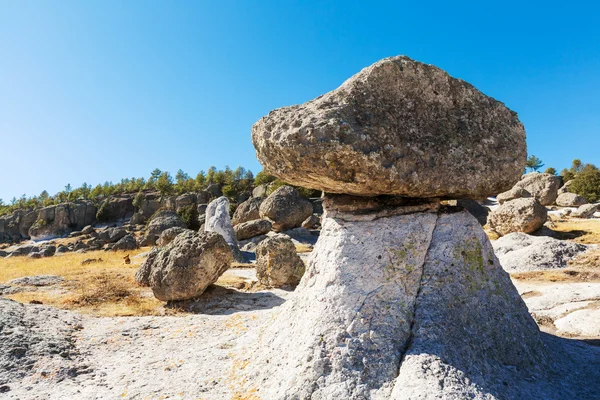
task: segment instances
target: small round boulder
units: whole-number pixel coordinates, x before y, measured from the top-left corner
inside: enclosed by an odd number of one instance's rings
[[[547,220],[547,209],[534,198],[521,198],[506,202],[489,214],[488,221],[488,226],[501,235],[506,235],[513,232],[518,232],[531,233],[542,227]]]
[[[261,242],[256,249],[256,271],[257,277],[260,283],[268,287],[279,287],[298,284],[305,271],[304,263],[297,253],[293,242],[287,237],[283,235],[276,235]]]

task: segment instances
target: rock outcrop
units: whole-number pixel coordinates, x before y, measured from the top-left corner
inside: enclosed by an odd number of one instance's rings
[[[215,232],[187,232],[177,236],[171,243],[156,254],[149,268],[149,284],[156,298],[165,301],[174,301],[191,299],[200,296],[208,286],[216,281],[230,266],[233,259],[230,247],[221,235]],[[143,271],[140,275],[140,281],[144,282]]]
[[[222,236],[231,248],[234,260],[238,262],[245,262],[245,259],[240,251],[237,243],[236,234],[233,228],[229,214],[230,203],[226,196],[222,196],[209,203],[206,212],[204,232],[216,232]]]
[[[256,274],[259,281],[262,285],[269,287],[281,287],[298,284],[305,271],[305,267],[304,263],[297,253],[293,242],[286,236],[278,234],[261,242],[256,249],[256,255],[257,259],[256,266]]]
[[[544,206],[553,205],[558,195],[558,191],[561,184],[561,178],[557,176],[550,174],[536,172],[532,172],[523,176],[521,180],[515,184],[515,188],[525,189],[527,191]]]
[[[497,240],[492,243],[495,253],[504,269],[508,272],[519,272],[562,268],[566,267],[569,260],[586,251],[588,247],[582,244],[552,238],[543,236],[538,237],[519,232],[515,232],[507,235]]]
[[[275,191],[260,204],[260,218],[267,219],[272,222],[273,228],[276,232],[281,232],[301,226],[302,222],[312,215],[313,211],[312,203],[308,200],[302,197],[296,189],[290,186],[282,186]]]
[[[579,195],[572,193],[566,192],[558,195],[556,202],[557,206],[568,207],[577,207],[588,203],[586,199]]]
[[[67,203],[46,207],[26,215],[24,219],[30,221],[35,216],[35,221],[30,227],[28,231],[28,237],[34,240],[45,240],[63,236],[75,230],[80,230],[87,225],[91,224],[95,221],[96,207],[90,202],[84,201],[77,203]],[[25,224],[21,224],[21,228],[23,229]]]
[[[499,234],[504,235],[514,232],[518,232],[531,233],[542,227],[547,220],[547,209],[534,198],[521,198],[506,202],[497,208],[489,215],[488,222],[488,226]]]
[[[371,196],[392,194],[416,197],[484,198],[510,189],[521,175],[526,161],[525,131],[516,114],[500,102],[488,97],[466,82],[452,77],[437,67],[414,61],[404,55],[384,59],[364,69],[346,81],[337,89],[304,104],[276,109],[252,126],[252,140],[265,171],[291,184],[329,192]]]

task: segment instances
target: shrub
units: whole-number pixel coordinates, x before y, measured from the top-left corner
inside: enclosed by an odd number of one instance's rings
[[[193,204],[189,205],[180,207],[177,213],[184,222],[189,229],[198,230],[200,227],[198,219],[198,214],[196,206]]]
[[[100,222],[107,222],[111,220],[112,216],[110,212],[109,203],[108,199],[105,199],[98,210],[96,215],[96,219]]]
[[[133,206],[138,210],[140,209],[143,204],[145,200],[145,194],[140,190],[136,195],[134,198],[133,202]]]
[[[569,191],[577,194],[585,198],[590,202],[600,201],[600,170],[592,164],[585,164],[572,180],[571,186],[569,187]]]

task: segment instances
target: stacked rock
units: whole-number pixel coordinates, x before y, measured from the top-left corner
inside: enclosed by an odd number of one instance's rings
[[[536,363],[543,363],[546,356],[538,328],[509,278],[499,264],[488,239],[477,220],[459,207],[440,206],[440,199],[465,198],[478,199],[510,189],[520,177],[526,161],[525,132],[515,113],[464,81],[450,77],[444,70],[400,56],[381,60],[350,78],[339,88],[304,104],[274,110],[252,127],[252,139],[265,171],[287,182],[324,191],[322,231],[299,286],[262,337],[245,370],[249,389],[258,385],[263,399],[334,399],[497,398],[530,398],[543,396],[523,380],[536,374]]]

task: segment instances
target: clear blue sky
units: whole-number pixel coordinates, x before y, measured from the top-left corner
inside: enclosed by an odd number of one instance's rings
[[[555,169],[567,168],[574,157],[600,166],[600,7],[596,2],[475,2],[257,1],[12,1],[0,0],[0,197],[6,201],[14,196],[38,194],[46,188],[52,195],[70,182],[75,188],[84,182],[95,184],[135,176],[148,177],[154,167],[174,173],[180,168],[192,175],[212,165],[219,167],[243,165],[256,173],[260,170],[250,139],[250,125],[273,108],[304,102],[339,86],[346,78],[381,58],[401,54],[439,66],[517,111],[527,130],[529,150]]]

